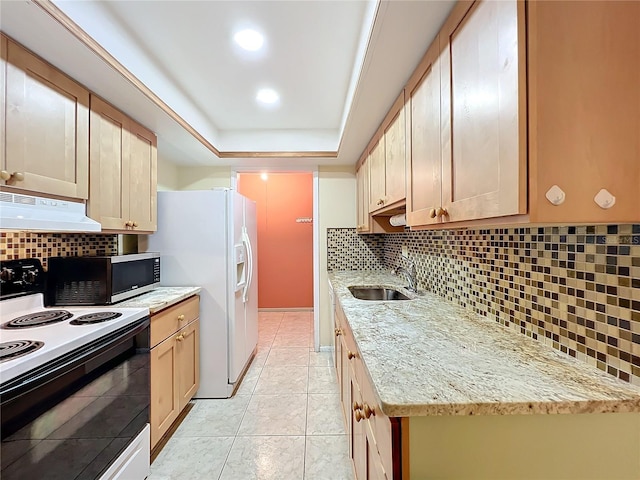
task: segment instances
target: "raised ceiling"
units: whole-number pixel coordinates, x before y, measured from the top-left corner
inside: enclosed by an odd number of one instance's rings
[[[134,84],[83,42],[48,9],[24,0],[0,3],[0,24],[3,31],[63,70],[159,134],[159,153],[175,163],[187,165],[283,166],[287,165],[354,164],[454,4],[450,1],[198,1],[95,1],[55,0],[57,7],[176,114],[171,117]],[[264,48],[256,52],[242,51],[233,41],[233,34],[241,28],[254,28],[265,36]],[[265,107],[255,101],[256,91],[264,87],[274,88],[281,95],[277,105]],[[300,152],[309,158],[292,159],[289,152]],[[231,151],[241,158],[218,158]],[[256,158],[267,153],[272,158]]]

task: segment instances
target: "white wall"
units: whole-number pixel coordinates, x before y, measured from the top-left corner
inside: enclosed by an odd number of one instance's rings
[[[162,157],[162,155],[158,152],[157,165],[157,188],[159,191],[174,190],[178,190],[178,167],[174,164]]]
[[[320,298],[319,305],[320,327],[320,346],[326,346],[331,345],[333,336],[331,318],[331,308],[328,295],[327,256],[327,228],[356,228],[356,187],[355,166],[350,167],[319,167],[319,175],[319,227],[320,281]]]
[[[178,173],[178,190],[201,190],[210,189],[216,187],[231,187],[231,167],[215,167],[180,167]]]

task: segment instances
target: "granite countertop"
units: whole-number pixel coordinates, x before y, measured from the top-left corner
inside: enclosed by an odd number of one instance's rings
[[[481,415],[640,412],[640,388],[617,379],[592,366],[453,304],[432,293],[413,294],[399,287],[405,283],[399,276],[377,272],[330,272],[329,277],[335,293],[351,327],[368,375],[383,412],[392,417],[439,415]],[[347,289],[350,285],[391,286],[414,298],[406,301],[369,301],[355,299]]]
[[[120,303],[117,305],[123,307],[144,307],[149,308],[150,314],[156,313],[189,297],[199,293],[202,287],[159,287],[149,292]]]

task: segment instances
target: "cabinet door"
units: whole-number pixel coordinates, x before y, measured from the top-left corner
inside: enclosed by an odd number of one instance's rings
[[[526,94],[525,79],[524,2],[507,0],[499,1],[459,2],[442,29],[443,52],[441,64],[442,151],[443,165],[442,198],[447,220],[454,221],[496,217],[526,212]]]
[[[178,416],[180,411],[178,391],[176,387],[177,383],[177,343],[173,335],[152,349],[151,350],[151,399],[150,403],[151,431],[151,447],[153,448]]]
[[[157,140],[155,135],[150,131],[134,122],[130,122],[130,135],[129,176],[129,219],[132,223],[133,231],[157,231],[157,208],[156,203],[157,193]]]
[[[424,57],[418,69],[418,73],[409,81],[407,93],[410,97],[407,109],[409,140],[407,206],[407,221],[409,226],[423,225],[440,222],[436,213],[441,204],[442,162],[441,154],[440,79],[439,42],[437,37]]]
[[[151,320],[150,334],[152,347],[165,340],[168,336],[173,334],[199,317],[199,311],[200,299],[199,295],[195,295],[152,315]]]
[[[384,207],[385,201],[385,141],[383,135],[369,153],[369,177],[370,181],[369,190],[369,211],[372,212]]]
[[[365,159],[356,173],[357,185],[357,228],[358,232],[370,232],[369,205],[369,165],[368,158]]]
[[[106,230],[124,230],[129,219],[129,166],[130,137],[128,133],[129,123],[128,117],[121,112],[97,97],[91,96],[90,157],[90,196],[88,204],[89,216],[102,224],[102,228]]]
[[[156,230],[157,220],[156,192],[157,186],[157,140],[153,133],[136,123],[124,114],[96,96],[91,96],[90,159],[91,166],[90,183],[89,216],[101,223],[104,230],[143,232],[151,232]]]
[[[6,78],[7,64],[6,62],[8,54],[7,52],[8,48],[8,39],[0,33],[0,132],[2,132],[1,136],[3,143],[0,147],[0,168],[5,169],[6,161],[6,99]]]
[[[196,320],[179,331],[176,338],[177,344],[177,375],[179,403],[179,411],[183,411],[182,410],[195,394],[199,386],[199,320]]]
[[[405,162],[406,150],[405,108],[403,107],[392,121],[385,131],[384,137],[385,151],[385,206],[397,202],[406,198],[406,164]]]
[[[531,222],[614,223],[640,222],[640,2],[583,2],[528,2],[529,96],[529,153],[531,188]],[[545,195],[555,184],[565,192],[565,202],[556,206],[548,201]],[[616,197],[615,204],[605,209],[593,201],[602,188]]]
[[[89,91],[14,42],[6,40],[6,85],[3,114],[4,118],[2,170],[14,175],[6,181],[7,185],[36,192],[82,199],[87,199],[88,193]]]
[[[349,370],[348,349],[344,335],[340,336],[340,345],[341,359],[340,363],[341,367],[341,401],[346,422],[347,432],[350,439],[350,443],[352,446],[353,426],[353,416],[352,403],[353,399],[352,395],[350,369]]]
[[[362,405],[362,400],[354,369],[350,367],[350,389],[352,402],[351,407],[351,422],[352,426],[351,431],[351,456],[354,466],[355,474],[357,480],[367,480],[367,440],[365,430],[366,426],[366,422],[360,419],[361,410],[355,408],[355,404]]]
[[[342,368],[342,342],[341,337],[342,333],[340,327],[341,327],[341,323],[338,312],[338,307],[336,306],[333,313],[335,318],[334,341],[334,365],[336,372],[339,390],[342,395],[342,375],[343,377]]]
[[[367,474],[367,480],[388,480],[388,477],[383,466],[372,431],[369,424],[366,424],[365,434],[366,446],[366,460],[367,464],[366,468]]]

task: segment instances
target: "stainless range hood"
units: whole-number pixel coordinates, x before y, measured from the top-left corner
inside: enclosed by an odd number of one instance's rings
[[[101,224],[89,218],[85,214],[86,209],[84,203],[4,192],[0,192],[0,229],[8,229],[26,231],[61,232],[101,232]]]

